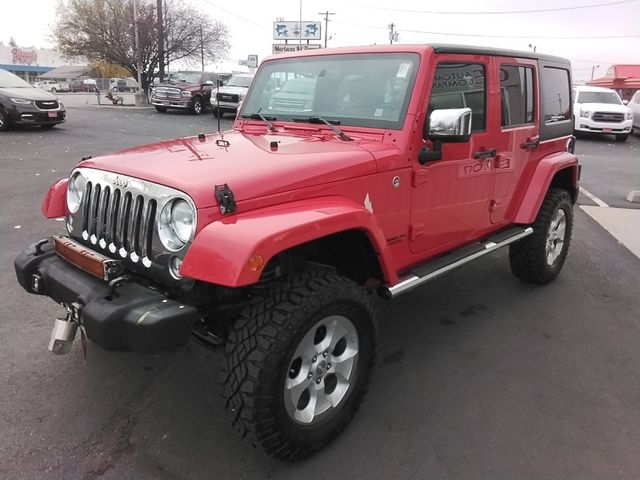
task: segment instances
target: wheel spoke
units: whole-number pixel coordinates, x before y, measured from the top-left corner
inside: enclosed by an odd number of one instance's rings
[[[288,379],[286,388],[289,393],[291,397],[292,403],[294,407],[297,405],[301,395],[309,387],[309,383],[306,376],[299,375],[296,379]]]
[[[566,229],[566,224],[565,222],[561,222],[558,226],[556,230],[556,237],[562,240],[564,240],[565,233]]]
[[[317,399],[314,410],[314,417],[322,413],[328,409],[335,406],[331,400],[331,396],[326,394],[323,389],[317,390]]]
[[[314,388],[309,388],[310,396],[309,402],[304,409],[295,411],[295,418],[299,421],[303,423],[311,423],[316,415],[315,411],[318,398],[318,390]]]
[[[354,359],[357,353],[356,351],[353,355],[347,358],[339,357],[331,357],[331,368],[330,372],[343,377],[348,380],[350,379],[353,368]]]
[[[346,393],[349,387],[349,381],[345,377],[340,374],[336,374],[337,381],[337,385],[332,393],[327,396],[332,406],[334,407],[338,405]]]

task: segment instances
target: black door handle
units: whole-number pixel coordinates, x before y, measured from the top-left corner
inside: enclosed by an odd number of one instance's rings
[[[536,139],[528,139],[519,146],[523,149],[531,149],[535,148],[539,146],[540,142],[539,138],[534,138]]]
[[[491,150],[486,150],[482,151],[474,152],[473,157],[475,159],[481,160],[482,159],[495,157],[497,153],[495,149],[489,149]]]

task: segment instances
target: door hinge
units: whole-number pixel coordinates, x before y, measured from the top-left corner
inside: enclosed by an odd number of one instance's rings
[[[412,187],[416,187],[428,181],[428,177],[429,173],[427,170],[415,170],[413,171],[412,180]]]
[[[420,223],[417,224],[411,224],[409,230],[409,238],[412,242],[413,241],[418,237],[424,234],[424,224]]]
[[[490,213],[494,213],[500,206],[500,202],[499,202],[496,200],[490,200],[489,205],[489,211]]]

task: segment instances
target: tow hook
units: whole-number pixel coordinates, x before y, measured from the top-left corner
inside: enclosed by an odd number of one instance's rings
[[[67,314],[65,318],[58,318],[54,321],[54,325],[51,334],[48,350],[56,354],[60,355],[69,353],[76,335],[80,322],[80,316],[81,304],[77,302],[67,306]]]

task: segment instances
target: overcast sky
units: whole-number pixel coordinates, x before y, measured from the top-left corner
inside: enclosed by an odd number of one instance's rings
[[[609,64],[620,63],[640,64],[640,0],[539,0],[532,2],[510,0],[438,2],[427,2],[420,0],[304,0],[248,0],[231,2],[220,0],[190,0],[193,4],[209,15],[226,23],[232,36],[232,47],[229,60],[234,63],[250,54],[259,54],[260,60],[271,53],[273,21],[278,17],[297,22],[301,4],[303,21],[321,20],[320,11],[334,12],[329,23],[329,46],[344,46],[389,43],[387,24],[393,22],[399,34],[399,43],[418,43],[441,42],[492,46],[528,50],[530,44],[537,46],[537,51],[571,58],[575,79],[582,80],[590,78],[592,67],[599,64],[595,77],[603,76]],[[0,40],[6,43],[12,35],[21,46],[52,46],[48,38],[54,15],[55,0],[0,0],[3,4],[0,19]],[[497,12],[565,8],[572,9],[544,12],[500,14],[481,14],[476,12]],[[591,8],[574,8],[597,4],[609,4]],[[582,37],[578,38],[554,38],[550,37]]]

